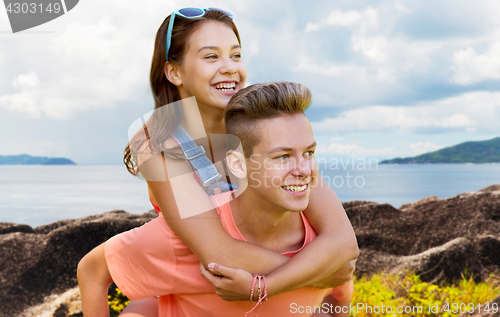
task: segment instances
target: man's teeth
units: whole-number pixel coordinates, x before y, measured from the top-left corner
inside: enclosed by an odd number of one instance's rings
[[[300,192],[304,191],[307,187],[307,185],[304,185],[300,186],[283,186],[283,188],[285,188],[287,190],[296,192]]]
[[[215,88],[221,91],[230,91],[235,89],[236,83],[234,82],[230,83],[219,83],[215,85]]]

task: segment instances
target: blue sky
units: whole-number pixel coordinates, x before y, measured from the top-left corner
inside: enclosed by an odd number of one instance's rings
[[[139,5],[137,1],[108,1],[84,0],[62,17],[24,32],[12,34],[6,12],[0,11],[0,155],[21,154],[68,157],[79,164],[121,164],[123,150],[126,144],[128,127],[133,121],[153,108],[148,76],[155,33],[164,18],[174,9],[189,6],[220,7],[233,13],[242,38],[243,58],[248,70],[248,84],[276,80],[296,81],[307,85],[313,92],[313,103],[307,114],[312,122],[317,140],[319,157],[389,158],[415,155],[471,140],[484,140],[500,136],[500,1],[471,1],[352,1],[148,1]]]

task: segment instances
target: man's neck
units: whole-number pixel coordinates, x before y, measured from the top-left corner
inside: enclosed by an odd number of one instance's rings
[[[252,191],[247,189],[239,196],[235,200],[231,201],[231,208],[236,225],[244,238],[248,241],[280,253],[297,250],[302,246],[304,239],[304,226],[301,215],[297,212],[283,211],[276,210],[276,206],[270,203],[256,197]]]

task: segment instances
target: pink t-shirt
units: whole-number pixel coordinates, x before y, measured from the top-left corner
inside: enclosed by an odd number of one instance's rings
[[[106,258],[109,270],[115,283],[127,297],[133,300],[159,295],[159,317],[166,317],[231,316],[243,316],[255,305],[248,302],[230,302],[222,300],[215,294],[212,286],[200,275],[199,260],[174,232],[170,229],[161,215],[142,226],[115,236],[106,242],[105,247]],[[297,290],[285,293],[269,298],[260,311],[258,316],[311,316],[307,313],[300,314],[298,307],[303,307],[304,311],[309,307],[313,307],[322,303],[323,299],[332,290],[305,287]],[[235,239],[245,240],[235,224],[229,202],[230,192],[212,196],[215,205],[220,205],[217,209],[223,226],[227,233]],[[315,238],[316,234],[304,215],[301,213],[305,230],[305,237],[303,245],[300,249],[283,253],[287,256],[292,257]],[[253,317],[260,307],[252,312]]]

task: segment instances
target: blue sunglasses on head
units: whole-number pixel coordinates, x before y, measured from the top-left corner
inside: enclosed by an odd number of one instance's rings
[[[174,21],[175,16],[178,15],[182,17],[190,19],[197,18],[201,17],[205,15],[207,11],[212,10],[216,10],[225,13],[228,17],[233,18],[232,14],[224,10],[216,8],[184,8],[179,10],[172,12],[169,23],[167,31],[166,46],[166,59],[168,62],[168,55],[171,43],[172,32]]]

